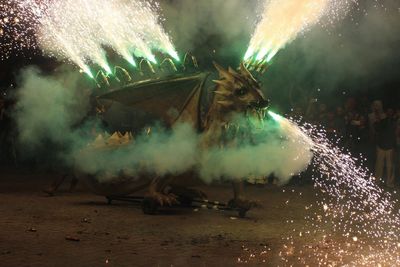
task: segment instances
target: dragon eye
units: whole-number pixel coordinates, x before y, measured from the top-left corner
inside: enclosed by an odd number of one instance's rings
[[[247,94],[247,89],[243,88],[239,88],[241,89],[237,89],[235,92],[236,95],[239,96],[243,96]]]

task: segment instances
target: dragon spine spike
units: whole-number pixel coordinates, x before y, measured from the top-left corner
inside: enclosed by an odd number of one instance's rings
[[[160,67],[164,67],[164,65],[169,64],[176,73],[178,71],[176,67],[176,66],[171,58],[165,58],[160,65]]]
[[[250,72],[246,67],[243,62],[241,63],[240,64],[240,71],[242,75],[251,80],[256,81],[255,79]]]
[[[240,76],[239,73],[236,72],[233,68],[229,67],[228,70],[232,75],[238,77],[236,76]]]
[[[224,69],[224,68],[214,61],[213,63],[216,69],[218,70],[220,77],[225,79],[231,82],[234,82],[234,76],[228,71]]]
[[[225,88],[229,88],[231,87],[231,83],[229,81],[225,80],[213,80],[213,82],[219,85],[224,87]]]
[[[229,92],[224,90],[222,91],[223,90],[219,91],[214,91],[214,93],[222,96],[228,96],[233,95]]]
[[[231,106],[233,103],[232,101],[222,100],[221,101],[217,101],[217,103],[225,107]]]

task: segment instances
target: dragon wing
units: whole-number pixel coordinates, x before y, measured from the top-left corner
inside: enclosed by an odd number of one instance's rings
[[[117,102],[123,105],[131,108],[149,113],[170,125],[176,120],[183,111],[187,103],[196,92],[203,87],[205,81],[208,75],[207,73],[200,73],[187,76],[177,76],[164,78],[156,80],[150,80],[134,83],[112,92],[101,95],[98,99],[100,103],[104,103]]]

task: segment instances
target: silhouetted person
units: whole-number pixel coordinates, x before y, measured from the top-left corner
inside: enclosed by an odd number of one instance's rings
[[[393,121],[383,112],[382,104],[380,101],[376,101],[375,104],[374,114],[373,118],[375,135],[376,147],[376,157],[375,174],[375,178],[379,181],[383,181],[384,168],[386,165],[386,186],[390,187],[394,187],[394,153],[396,145],[395,125]]]

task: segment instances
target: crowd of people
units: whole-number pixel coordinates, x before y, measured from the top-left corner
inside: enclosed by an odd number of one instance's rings
[[[377,182],[388,187],[394,187],[396,183],[396,176],[400,176],[400,108],[395,108],[391,107],[385,108],[381,100],[376,100],[370,103],[367,98],[362,98],[358,101],[354,98],[348,98],[344,103],[330,107],[316,99],[311,99],[304,107],[298,106],[291,109],[290,115],[293,117],[301,117],[306,121],[315,125],[319,125],[325,128],[328,136],[331,137],[332,141],[340,143],[339,145],[347,149],[356,157],[364,160],[365,165],[372,171]]]

